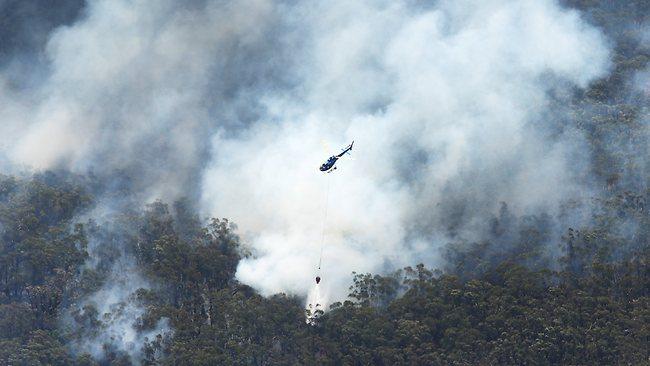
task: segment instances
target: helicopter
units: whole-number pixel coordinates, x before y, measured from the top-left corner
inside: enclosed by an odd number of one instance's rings
[[[351,151],[354,143],[354,141],[352,141],[352,143],[345,148],[343,150],[340,154],[329,157],[327,161],[320,166],[319,170],[325,172],[329,173],[338,168],[335,165],[339,158],[340,158],[347,153]]]

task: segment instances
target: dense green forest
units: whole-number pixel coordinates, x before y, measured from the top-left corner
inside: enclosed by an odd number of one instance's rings
[[[132,300],[147,309],[138,321],[141,332],[153,328],[162,319],[169,319],[172,331],[146,341],[138,361],[106,344],[108,357],[98,364],[206,364],[628,364],[635,365],[649,363],[650,312],[649,219],[642,202],[616,196],[602,205],[609,210],[603,221],[631,217],[640,224],[632,243],[615,233],[614,227],[604,224],[580,231],[568,228],[560,270],[532,269],[525,264],[536,258],[534,232],[521,233],[527,239],[504,255],[498,265],[489,243],[477,243],[461,249],[449,246],[449,267],[443,273],[418,266],[387,275],[355,274],[348,302],[331,304],[333,309],[307,325],[302,299],[279,294],[266,299],[232,278],[241,253],[239,239],[228,220],[213,220],[204,225],[183,201],[170,207],[158,201],[145,210],[120,213],[112,224],[75,223],[74,218],[93,202],[75,177],[48,173],[24,179],[2,177],[0,216],[3,227],[0,292],[0,362],[12,365],[97,365],[90,355],[72,354],[66,344],[101,331],[104,315],[89,305],[74,311],[76,301],[100,288],[121,253],[111,253],[112,247],[105,244],[100,263],[92,268],[85,266],[89,242],[125,241],[128,252],[136,258],[143,274],[159,285],[154,289],[138,291]],[[630,248],[622,255],[615,249],[626,245]]]
[[[631,244],[605,224],[580,231],[568,229],[560,270],[532,269],[524,264],[536,256],[533,232],[521,233],[527,238],[497,265],[488,243],[478,243],[459,251],[455,246],[449,248],[449,268],[445,271],[432,271],[420,265],[388,275],[355,274],[348,301],[332,304],[332,310],[306,324],[302,299],[279,294],[266,299],[232,278],[242,251],[232,223],[215,219],[204,225],[183,201],[170,206],[157,201],[142,211],[119,213],[111,225],[100,226],[90,221],[79,225],[73,219],[93,202],[76,177],[48,173],[23,179],[3,177],[0,184],[2,235],[0,298],[0,362],[12,365],[97,365],[90,355],[72,354],[66,344],[100,331],[104,316],[91,306],[69,312],[79,299],[97,290],[120,255],[105,244],[100,263],[93,268],[84,266],[90,241],[123,240],[145,275],[159,285],[153,290],[140,290],[132,300],[147,309],[138,321],[141,332],[154,328],[158,320],[168,318],[173,331],[148,340],[141,352],[142,364],[564,364],[648,364],[648,340],[650,336],[650,246],[648,242],[650,223],[642,201],[627,200],[624,195],[602,203],[609,210],[603,220],[614,220],[630,216],[640,224]],[[108,357],[98,364],[132,364],[129,356],[106,345]],[[631,248],[622,256],[614,249],[626,245]]]
[[[98,195],[107,189],[96,178],[59,171],[0,176],[0,365],[303,365],[555,365],[650,365],[650,238],[648,146],[649,91],[632,86],[635,74],[649,66],[650,48],[641,35],[650,13],[648,2],[640,1],[609,5],[604,1],[565,1],[566,5],[579,8],[615,42],[612,74],[569,96],[557,97],[557,107],[570,109],[567,122],[587,135],[593,158],[591,170],[600,190],[594,199],[589,226],[562,228],[562,243],[549,251],[547,216],[513,217],[506,202],[492,220],[493,234],[483,241],[450,243],[444,248],[445,267],[435,270],[417,264],[388,275],[352,274],[348,300],[331,304],[330,310],[306,322],[303,298],[281,294],[265,298],[233,277],[239,260],[248,254],[234,224],[225,219],[202,219],[189,199],[169,203],[157,201],[144,208],[121,205],[99,223],[92,219]],[[148,282],[127,300],[144,310],[137,314],[138,332],[149,335],[135,352],[114,347],[109,339],[101,345],[104,358],[96,360],[87,348],[70,346],[98,337],[116,313],[131,311],[127,302],[105,313],[85,299],[103,288],[123,260],[135,260],[140,273],[118,277],[118,282]],[[500,241],[505,235],[515,240]]]

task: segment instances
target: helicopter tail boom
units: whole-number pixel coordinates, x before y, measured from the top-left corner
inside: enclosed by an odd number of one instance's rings
[[[353,147],[354,141],[352,141],[352,143],[345,148],[341,153],[337,155],[337,157],[341,157],[345,154],[351,151]]]

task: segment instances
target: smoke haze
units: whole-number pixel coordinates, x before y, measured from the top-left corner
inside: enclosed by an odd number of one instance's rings
[[[476,221],[505,201],[519,212],[557,209],[559,203],[585,188],[570,166],[581,153],[581,136],[569,133],[551,137],[539,133],[537,116],[547,107],[546,92],[557,79],[582,87],[607,71],[607,42],[574,11],[563,10],[553,2],[442,2],[426,8],[405,3],[361,2],[283,4],[259,0],[227,5],[220,2],[164,2],[92,1],[86,5],[85,16],[70,26],[55,29],[45,47],[51,70],[28,103],[5,87],[2,96],[9,107],[5,135],[15,142],[6,153],[10,162],[38,169],[60,167],[102,175],[129,171],[141,201],[198,194],[207,213],[232,218],[248,236],[256,256],[242,262],[238,277],[267,294],[279,291],[305,293],[318,254],[327,179],[331,180],[330,212],[327,223],[325,260],[338,264],[325,270],[327,282],[343,286],[352,270],[374,271],[421,261],[436,263],[436,251],[449,233],[430,228],[444,224],[444,214],[463,205],[463,221],[457,230],[479,234]],[[342,162],[342,172],[326,178],[315,169],[332,151],[322,152],[321,139],[339,147],[355,138],[355,160]],[[430,235],[413,237],[409,226],[429,226]]]
[[[485,2],[466,4],[443,2],[425,9],[404,4],[371,2],[318,7],[301,6],[301,13],[308,21],[310,38],[303,53],[296,54],[301,94],[267,99],[269,115],[236,138],[216,137],[213,142],[213,158],[204,177],[203,202],[210,212],[222,212],[248,231],[256,256],[241,262],[237,276],[267,294],[282,291],[305,293],[309,284],[303,279],[317,267],[327,183],[331,184],[326,230],[323,273],[324,284],[330,284],[337,299],[344,295],[351,270],[377,272],[422,261],[430,265],[439,265],[440,248],[454,238],[478,239],[485,231],[486,218],[497,212],[502,201],[518,214],[558,213],[560,204],[570,198],[589,195],[589,180],[581,169],[587,158],[582,136],[571,129],[547,131],[558,122],[539,118],[545,112],[549,119],[559,118],[545,110],[550,104],[546,93],[554,88],[582,87],[608,70],[607,42],[597,31],[582,22],[577,12],[562,10],[552,2]],[[322,152],[319,148],[321,138],[341,147],[355,139],[354,161],[341,161],[341,170],[327,178],[314,171],[323,158],[337,151]]]
[[[450,241],[477,240],[488,231],[487,223],[505,203],[515,215],[549,214],[554,223],[561,215],[566,225],[586,219],[590,207],[568,214],[561,209],[568,200],[587,200],[595,189],[589,166],[591,157],[583,134],[571,126],[558,101],[610,72],[610,40],[583,19],[583,14],[552,1],[299,1],[246,0],[241,2],[92,0],[72,6],[74,15],[55,17],[58,26],[43,27],[46,37],[31,44],[38,52],[7,49],[0,73],[0,164],[6,171],[60,169],[93,174],[106,183],[97,213],[126,201],[140,206],[159,198],[167,200],[189,197],[207,216],[226,217],[236,222],[253,255],[240,261],[237,278],[266,295],[282,291],[307,297],[317,270],[321,241],[324,245],[321,295],[336,301],[346,296],[351,272],[383,272],[421,262],[435,267],[442,264],[440,249]],[[150,286],[145,282],[123,287],[115,278],[89,300],[109,304],[126,301],[137,288]],[[336,173],[325,175],[318,171],[319,164],[354,139],[353,159],[343,158]],[[107,325],[107,336],[128,337],[131,325],[118,318]],[[634,84],[647,93],[648,70],[634,77]],[[76,345],[81,350],[98,353],[89,343]],[[559,228],[548,246],[560,240]],[[118,297],[108,302],[101,299],[109,295]],[[25,66],[15,67],[18,56]],[[132,315],[142,310],[128,307]]]

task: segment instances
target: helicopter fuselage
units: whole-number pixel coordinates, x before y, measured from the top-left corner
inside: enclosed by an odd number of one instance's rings
[[[350,145],[345,148],[340,154],[329,157],[327,161],[320,166],[320,171],[327,172],[331,172],[331,171],[336,169],[335,165],[339,158],[340,158],[347,153],[351,151],[354,143],[354,140]]]
[[[320,171],[327,172],[328,172],[331,170],[335,169],[335,163],[337,162],[338,158],[337,156],[332,156],[324,163],[320,166]]]

